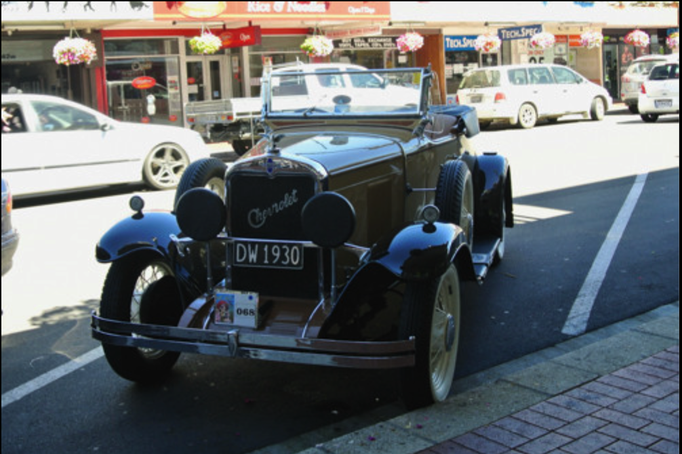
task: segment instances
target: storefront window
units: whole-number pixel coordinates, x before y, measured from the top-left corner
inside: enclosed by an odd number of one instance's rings
[[[146,55],[137,57],[123,58],[107,58],[106,63],[107,92],[108,98],[109,115],[117,120],[134,122],[149,121],[153,123],[171,124],[182,126],[182,101],[180,85],[180,77],[179,56],[154,57]],[[160,46],[136,46],[130,41],[115,41],[118,52],[131,53],[143,48],[150,49],[171,49],[178,46],[168,46],[168,40],[157,40]],[[147,88],[136,88],[132,82],[141,77],[154,80],[154,85]]]
[[[249,47],[249,54],[250,76],[249,87],[251,92],[250,96],[255,97],[260,96],[260,87],[264,64],[280,65],[284,63],[292,63],[298,60],[307,63],[309,59],[302,51],[299,46],[304,42],[305,36],[278,36],[276,37],[263,37],[260,45]]]
[[[112,57],[119,57],[135,55],[175,55],[179,54],[179,47],[177,39],[173,38],[171,39],[133,39],[111,40],[105,41],[105,51],[107,58]]]
[[[465,73],[479,67],[479,52],[474,50],[472,51],[450,51],[445,53],[446,62],[445,73],[447,94],[455,94],[459,87]]]

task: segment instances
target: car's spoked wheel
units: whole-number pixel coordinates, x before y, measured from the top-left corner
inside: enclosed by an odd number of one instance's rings
[[[104,283],[99,314],[104,318],[135,323],[146,323],[171,326],[176,325],[183,313],[182,300],[171,269],[165,261],[149,255],[135,254],[112,263]],[[116,373],[129,380],[139,382],[154,382],[164,379],[179,357],[179,353],[153,349],[117,346],[104,343],[103,347],[107,360]]]
[[[524,104],[519,108],[518,121],[519,125],[524,129],[530,129],[534,127],[537,122],[537,113],[535,108],[530,104]]]
[[[421,282],[409,282],[406,288],[400,326],[401,338],[408,339],[414,335],[416,342],[416,366],[401,370],[402,397],[409,410],[445,400],[449,393],[454,376],[459,341],[460,319],[460,297],[459,278],[455,266],[450,266],[448,270],[440,277]]]
[[[189,160],[185,152],[178,145],[170,144],[162,144],[155,147],[148,156],[145,162],[143,171],[145,180],[148,184],[156,189],[170,189],[176,187],[180,181],[183,173],[189,164]]]
[[[606,110],[605,104],[602,98],[595,98],[592,103],[590,112],[590,116],[592,120],[596,121],[600,121],[604,119]]]

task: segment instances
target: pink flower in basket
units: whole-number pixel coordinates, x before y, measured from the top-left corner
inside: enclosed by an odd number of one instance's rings
[[[334,48],[333,41],[327,37],[319,35],[315,35],[306,39],[300,47],[309,57],[325,57],[329,55],[333,52]]]
[[[600,47],[602,43],[604,38],[601,32],[595,31],[588,31],[581,34],[580,41],[581,46],[590,49],[592,49],[596,47]]]
[[[640,48],[647,47],[650,43],[650,38],[648,34],[640,30],[634,30],[626,35],[625,42],[632,45],[636,47],[642,47]]]
[[[554,46],[556,40],[554,35],[550,33],[546,32],[542,32],[536,34],[531,37],[530,42],[530,47],[537,49],[547,49]]]
[[[418,33],[414,32],[410,32],[402,35],[397,39],[397,45],[401,53],[412,52],[416,51],[422,48],[424,44],[424,40],[423,36]]]
[[[474,43],[474,48],[478,51],[489,53],[498,51],[501,46],[501,42],[500,38],[496,35],[490,34],[484,34],[478,36]]]
[[[53,57],[58,64],[69,65],[84,63],[88,64],[95,59],[97,56],[95,45],[89,40],[78,37],[75,38],[67,37],[57,42],[53,49]]]
[[[189,45],[192,52],[196,54],[209,55],[218,52],[222,46],[222,40],[218,37],[209,31],[205,31],[199,36],[195,36],[189,40]]]
[[[673,33],[667,37],[667,44],[670,49],[677,49],[679,46],[679,32],[675,32]]]

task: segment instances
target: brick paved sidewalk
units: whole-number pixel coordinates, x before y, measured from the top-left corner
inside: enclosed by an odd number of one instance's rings
[[[646,359],[488,425],[420,452],[419,454],[639,454],[679,454],[679,349],[678,345]]]

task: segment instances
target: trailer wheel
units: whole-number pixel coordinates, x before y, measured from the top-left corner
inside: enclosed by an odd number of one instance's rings
[[[400,334],[402,339],[416,338],[416,362],[415,366],[401,370],[402,398],[408,409],[415,409],[445,400],[449,394],[454,376],[459,342],[460,320],[460,289],[458,272],[453,265],[441,276],[422,282],[409,282],[406,288],[400,323]]]
[[[157,256],[145,254],[134,254],[112,263],[105,280],[100,305],[100,315],[105,318],[126,322],[176,326],[183,312],[182,299],[170,266]],[[107,360],[114,371],[123,378],[140,383],[154,383],[165,379],[179,357],[180,353],[153,349],[117,346],[104,343],[103,348]]]
[[[185,193],[191,189],[202,187],[206,188],[218,194],[224,199],[225,195],[225,185],[224,178],[227,167],[223,162],[215,158],[203,158],[192,163],[188,166],[183,175],[177,188],[174,203],[174,208],[176,207],[179,200]]]

